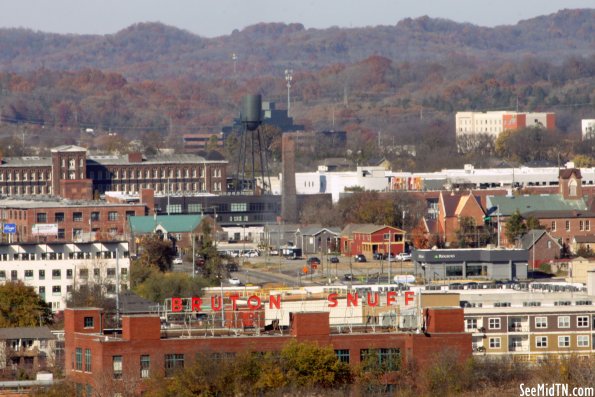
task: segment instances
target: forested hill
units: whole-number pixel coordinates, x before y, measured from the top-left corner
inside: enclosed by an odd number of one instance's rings
[[[352,28],[305,29],[301,24],[268,23],[254,25],[228,35],[215,38],[204,38],[183,30],[157,23],[139,23],[111,35],[60,35],[21,29],[0,29],[0,71],[22,72],[44,68],[52,70],[76,70],[87,68],[116,71],[128,78],[141,80],[184,76],[205,79],[218,79],[233,74],[232,52],[238,55],[237,70],[238,77],[250,78],[275,74],[287,67],[308,71],[339,63],[353,63],[374,55],[385,57],[394,61],[435,61],[448,57],[463,55],[472,59],[511,60],[527,55],[560,60],[573,55],[591,55],[595,49],[595,10],[565,10],[549,15],[522,21],[515,25],[490,28],[426,17],[402,20],[391,26]]]

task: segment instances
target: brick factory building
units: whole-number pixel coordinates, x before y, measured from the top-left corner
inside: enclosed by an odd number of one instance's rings
[[[144,188],[153,189],[158,192],[178,192],[185,191],[208,192],[226,192],[226,169],[227,161],[219,160],[207,160],[200,156],[185,154],[144,156],[140,153],[131,153],[127,155],[103,155],[89,156],[85,148],[72,145],[65,145],[51,149],[51,157],[42,157],[36,156],[3,158],[0,162],[0,194],[9,196],[18,195],[50,195],[73,199],[82,199],[89,200],[106,191],[137,192]]]
[[[320,345],[331,345],[340,359],[354,366],[360,364],[361,358],[372,351],[379,355],[379,359],[394,360],[401,366],[414,361],[422,367],[438,353],[444,349],[455,351],[462,360],[471,356],[471,335],[464,332],[463,309],[455,307],[424,308],[424,330],[400,330],[390,327],[371,327],[363,323],[342,329],[330,324],[329,312],[294,312],[290,314],[289,331],[285,332],[278,330],[268,331],[264,328],[233,329],[222,327],[205,332],[205,328],[187,329],[162,328],[159,315],[123,316],[121,332],[107,333],[102,330],[102,309],[87,308],[65,309],[65,367],[67,377],[76,383],[78,390],[89,392],[97,388],[116,387],[142,387],[142,380],[150,375],[161,375],[170,376],[178,369],[190,366],[202,354],[211,354],[215,357],[233,355],[244,351],[259,352],[279,351],[291,340],[302,342],[316,342]],[[232,312],[225,312],[228,324]]]
[[[34,197],[29,199],[6,199],[0,200],[0,214],[4,224],[15,224],[15,231],[10,238],[12,242],[59,242],[72,241],[76,242],[126,238],[128,227],[127,219],[131,216],[145,216],[146,208],[144,204],[109,203],[86,200],[75,201],[49,197],[39,198]],[[4,233],[3,238],[7,239],[8,235]]]

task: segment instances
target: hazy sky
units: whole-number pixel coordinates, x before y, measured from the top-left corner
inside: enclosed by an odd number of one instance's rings
[[[564,8],[595,8],[595,0],[368,0],[143,0],[2,0],[0,12],[0,27],[24,27],[47,32],[62,33],[82,33],[99,34],[114,33],[137,22],[157,21],[188,30],[202,36],[211,37],[230,34],[234,29],[240,29],[259,22],[300,22],[307,28],[325,28],[330,26],[353,27],[384,25],[393,25],[401,19],[425,15],[446,18],[459,22],[469,22],[484,26],[491,26],[516,23],[520,20],[551,13]]]

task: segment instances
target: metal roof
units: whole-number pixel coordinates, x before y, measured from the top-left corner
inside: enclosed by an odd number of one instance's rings
[[[498,206],[498,212],[503,216],[510,216],[518,210],[521,215],[529,212],[546,211],[560,211],[577,210],[584,211],[588,210],[587,202],[583,199],[563,199],[561,195],[524,195],[520,196],[487,196],[488,207]]]
[[[203,216],[199,215],[157,215],[155,216],[133,216],[129,217],[129,222],[133,233],[142,234],[151,233],[155,231],[158,226],[166,232],[171,233],[186,233],[194,231],[202,221]]]

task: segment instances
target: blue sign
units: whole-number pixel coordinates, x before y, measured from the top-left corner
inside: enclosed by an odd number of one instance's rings
[[[10,223],[8,223],[3,225],[3,233],[6,234],[15,234],[16,232],[16,224]]]

